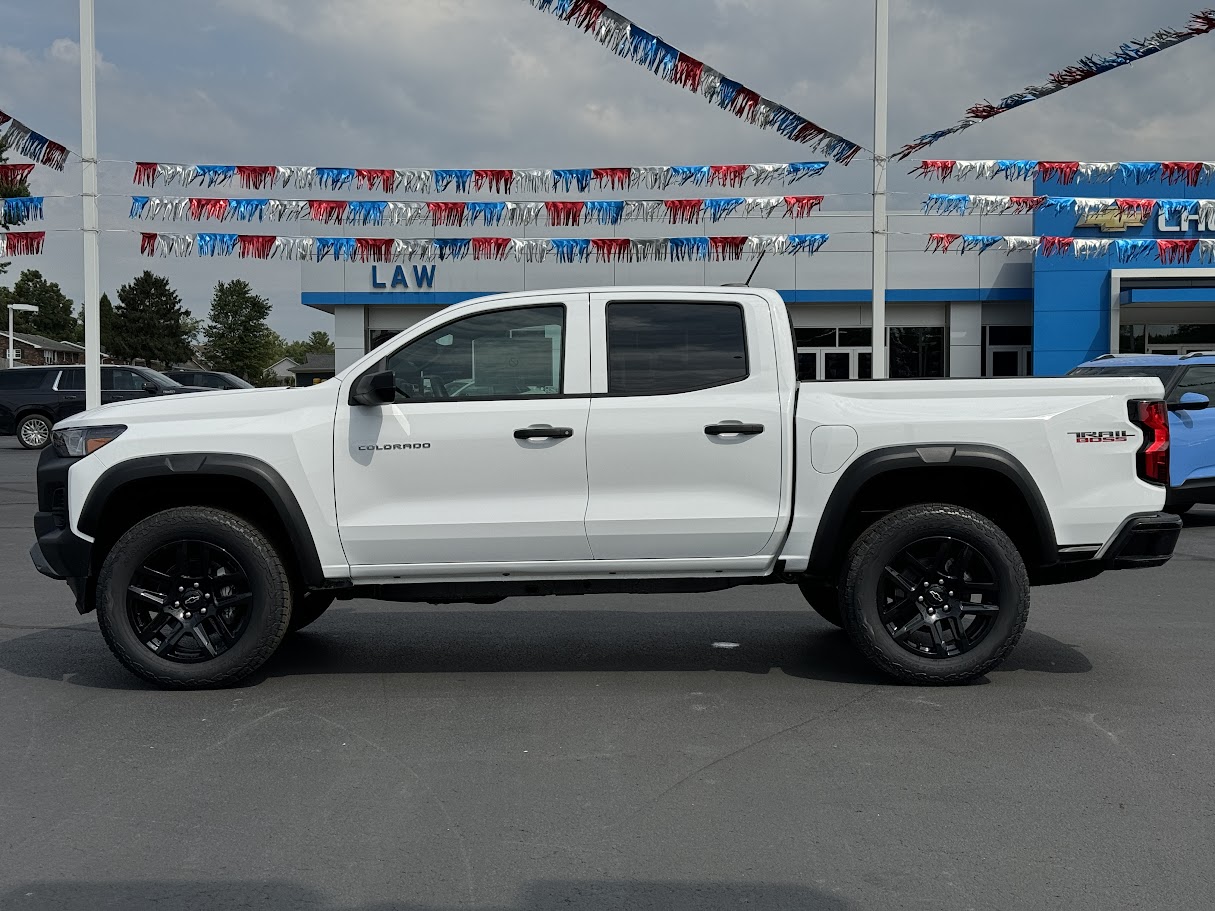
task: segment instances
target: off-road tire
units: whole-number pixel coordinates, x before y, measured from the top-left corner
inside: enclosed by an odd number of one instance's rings
[[[302,590],[295,595],[288,629],[288,633],[294,633],[309,626],[321,617],[334,602],[336,595],[332,592]]]
[[[213,688],[233,685],[263,665],[279,646],[288,629],[291,613],[291,583],[283,561],[271,541],[254,525],[233,514],[212,508],[186,507],[166,510],[144,519],[127,531],[107,554],[98,577],[96,603],[101,632],[118,660],[138,677],[168,690]],[[127,618],[127,589],[136,570],[148,556],[166,545],[185,540],[199,540],[224,548],[236,558],[245,571],[252,594],[249,622],[242,635],[228,650],[207,661],[191,664],[179,663],[157,656],[138,639]]]
[[[43,414],[35,413],[24,417],[17,423],[16,434],[19,443],[24,449],[38,450],[50,445],[52,420]],[[42,440],[41,443],[26,440],[36,438]]]
[[[1030,603],[1030,585],[1023,559],[1009,537],[990,520],[970,510],[950,504],[922,504],[892,512],[867,529],[850,548],[844,567],[841,605],[845,630],[866,658],[884,672],[903,681],[923,685],[949,685],[969,682],[995,669],[1011,653],[1025,629]],[[961,540],[984,555],[997,576],[999,613],[988,635],[971,650],[954,657],[921,657],[899,646],[878,615],[878,579],[901,549],[919,540],[940,535]]]
[[[810,606],[822,619],[839,628],[843,629],[844,625],[840,603],[840,592],[839,588],[818,580],[804,579],[797,584],[803,596]]]

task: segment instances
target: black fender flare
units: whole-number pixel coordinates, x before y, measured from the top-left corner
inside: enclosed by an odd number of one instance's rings
[[[284,527],[305,582],[310,588],[327,586],[314,539],[294,492],[278,472],[268,464],[251,456],[220,453],[181,453],[170,455],[142,457],[122,462],[106,470],[91,488],[82,509],[78,522],[79,531],[94,537],[107,504],[115,492],[128,483],[159,477],[174,477],[184,475],[195,477],[223,477],[236,478],[253,484],[265,495],[277,513]]]
[[[829,497],[818,526],[810,554],[808,572],[817,575],[830,575],[838,564],[840,543],[835,531],[843,527],[858,494],[866,483],[889,472],[906,469],[951,467],[974,468],[996,472],[1013,483],[1027,503],[1040,543],[1040,566],[1058,564],[1059,552],[1053,522],[1039,487],[1023,464],[1009,452],[994,446],[945,442],[887,447],[865,453],[844,471]]]

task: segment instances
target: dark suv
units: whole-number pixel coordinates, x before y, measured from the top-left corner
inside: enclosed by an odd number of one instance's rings
[[[232,374],[218,371],[184,370],[165,371],[164,375],[184,385],[223,390],[256,388],[248,382]]]
[[[55,423],[85,409],[84,370],[82,366],[49,366],[45,367],[24,367],[0,370],[0,435],[16,435],[21,445],[28,449],[41,449],[50,442],[50,430]],[[154,370],[144,367],[103,365],[102,370],[102,403],[107,404],[156,395],[206,391],[200,388],[184,386]]]

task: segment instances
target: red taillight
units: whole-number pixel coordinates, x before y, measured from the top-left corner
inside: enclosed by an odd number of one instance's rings
[[[1137,453],[1137,467],[1139,477],[1148,482],[1167,486],[1169,478],[1169,461],[1170,437],[1167,405],[1162,401],[1131,401],[1130,406],[1130,416],[1132,421],[1144,431],[1144,442]]]

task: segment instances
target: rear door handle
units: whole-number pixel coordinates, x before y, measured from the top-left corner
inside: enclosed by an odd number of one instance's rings
[[[706,435],[717,436],[730,434],[747,435],[757,435],[764,432],[764,425],[760,424],[734,423],[720,423],[706,426],[704,430]]]
[[[573,429],[566,427],[533,427],[514,430],[514,438],[519,440],[540,439],[561,439],[573,437]]]

